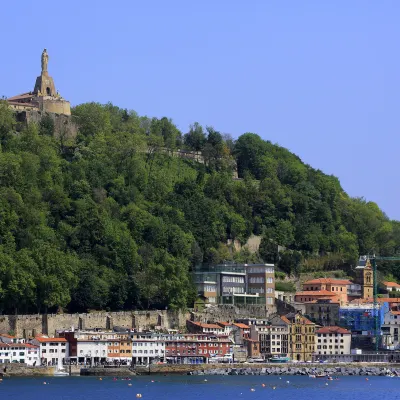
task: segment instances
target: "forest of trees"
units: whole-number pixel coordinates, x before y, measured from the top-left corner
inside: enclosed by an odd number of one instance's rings
[[[44,117],[39,125],[29,125],[17,134],[15,117],[3,100],[0,104],[0,313],[47,312],[63,308],[70,311],[97,309],[184,308],[192,305],[197,293],[190,278],[193,266],[201,262],[214,263],[229,260],[240,262],[262,260],[276,263],[281,271],[292,275],[308,268],[315,270],[354,266],[359,255],[374,252],[381,255],[398,254],[400,245],[400,223],[389,219],[376,204],[360,198],[351,198],[343,191],[337,178],[313,169],[287,150],[252,133],[245,133],[236,140],[213,129],[194,123],[186,133],[180,132],[170,119],[141,117],[134,112],[108,104],[86,103],[73,108],[73,115],[80,128],[75,141],[55,136],[52,118]],[[252,254],[246,250],[238,251],[227,245],[229,239],[245,243],[252,234],[262,236],[259,254]],[[206,163],[202,164],[169,155],[178,148],[201,152]],[[400,279],[399,264],[389,263],[381,267],[384,272]],[[236,164],[241,180],[232,179],[232,170]],[[278,244],[284,248],[278,254]]]

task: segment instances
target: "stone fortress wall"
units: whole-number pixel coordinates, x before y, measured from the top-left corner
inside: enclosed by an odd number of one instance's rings
[[[255,317],[260,318],[264,318],[268,315],[268,311],[263,306],[244,306],[240,307],[227,305],[218,307],[211,307],[201,312],[162,310],[140,311],[108,312],[99,312],[68,314],[61,313],[57,314],[13,315],[0,315],[0,333],[12,333],[18,336],[27,337],[31,337],[41,333],[50,336],[55,336],[57,331],[73,329],[92,329],[96,328],[105,329],[112,329],[117,326],[132,329],[131,328],[144,330],[159,327],[163,329],[185,329],[186,321],[188,319],[199,322],[233,321],[238,318]]]

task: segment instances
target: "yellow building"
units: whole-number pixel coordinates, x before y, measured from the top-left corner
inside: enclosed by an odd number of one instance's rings
[[[281,319],[289,325],[289,339],[288,354],[291,359],[295,361],[300,361],[304,362],[308,361],[312,361],[312,357],[315,350],[315,338],[316,324],[315,324],[303,316],[299,313],[289,313]]]

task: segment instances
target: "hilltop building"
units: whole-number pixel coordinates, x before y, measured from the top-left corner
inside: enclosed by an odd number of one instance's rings
[[[48,72],[48,62],[49,58],[46,48],[44,50],[41,57],[41,74],[36,79],[33,91],[28,92],[11,97],[7,99],[10,107],[16,111],[38,111],[58,114],[71,115],[70,103],[61,97],[57,90],[53,79]]]

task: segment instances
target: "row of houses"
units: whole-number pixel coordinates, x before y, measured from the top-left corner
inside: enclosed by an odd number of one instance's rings
[[[269,319],[247,319],[234,322],[218,322],[214,324],[187,321],[187,333],[174,332],[164,333],[157,332],[113,331],[79,331],[71,330],[58,332],[59,337],[53,338],[38,336],[27,341],[7,335],[0,335],[0,363],[24,363],[28,365],[50,365],[59,366],[67,364],[85,365],[114,364],[122,365],[160,363],[177,363],[184,364],[207,363],[217,360],[244,361],[249,357],[266,359],[276,356],[287,356],[296,361],[310,361],[315,354],[346,354],[350,352],[350,331],[336,327],[319,327],[298,312],[283,316],[276,315]]]

